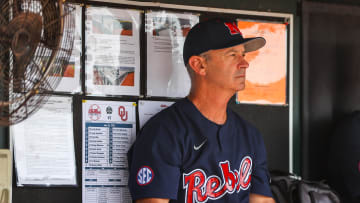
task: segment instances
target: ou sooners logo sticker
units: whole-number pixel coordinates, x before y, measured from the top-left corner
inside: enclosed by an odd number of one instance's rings
[[[118,109],[118,112],[120,117],[122,121],[126,121],[128,118],[128,111],[126,111],[124,106],[120,106]]]
[[[149,167],[148,166],[144,166],[140,168],[137,174],[137,183],[142,186],[146,185],[152,182],[153,178],[154,178],[154,174],[153,170]]]

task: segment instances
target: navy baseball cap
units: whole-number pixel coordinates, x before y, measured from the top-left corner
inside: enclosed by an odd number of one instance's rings
[[[249,52],[257,50],[265,45],[266,41],[263,37],[243,38],[242,34],[238,27],[236,22],[224,19],[217,18],[198,23],[190,30],[185,40],[183,51],[183,59],[186,66],[190,57],[194,55],[199,55],[207,51],[212,50],[227,48],[238,45],[243,44],[245,48],[245,52]]]

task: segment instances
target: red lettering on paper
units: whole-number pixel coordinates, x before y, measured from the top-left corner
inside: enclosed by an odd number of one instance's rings
[[[120,106],[118,109],[118,112],[120,117],[122,121],[126,121],[128,118],[128,111],[126,111],[124,106]]]

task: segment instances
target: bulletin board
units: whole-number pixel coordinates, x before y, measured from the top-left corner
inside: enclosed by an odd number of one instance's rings
[[[149,55],[147,51],[149,47],[149,38],[166,41],[167,32],[160,27],[151,30],[146,25],[148,13],[164,12],[169,15],[165,17],[167,29],[177,29],[178,46],[186,33],[196,20],[188,18],[183,14],[190,14],[198,17],[200,21],[208,18],[219,17],[281,23],[289,30],[287,34],[286,67],[286,75],[283,82],[287,85],[285,91],[286,98],[283,105],[274,105],[238,104],[235,95],[229,102],[229,107],[244,118],[254,124],[262,133],[268,152],[268,161],[269,169],[274,169],[286,171],[292,171],[292,130],[290,126],[292,114],[291,105],[292,105],[291,94],[292,54],[291,55],[292,45],[291,41],[292,33],[292,15],[279,13],[243,11],[227,9],[212,9],[201,7],[184,6],[156,3],[135,2],[127,1],[123,3],[109,0],[105,2],[91,1],[78,1],[74,0],[70,2],[81,6],[81,32],[79,48],[79,54],[73,64],[80,64],[79,77],[80,87],[71,91],[53,91],[52,95],[67,95],[73,98],[73,123],[77,180],[77,186],[39,187],[18,187],[14,184],[12,190],[13,203],[34,202],[82,202],[82,153],[83,149],[82,130],[82,105],[84,100],[126,101],[136,103],[141,100],[174,102],[185,96],[187,90],[182,90],[182,95],[176,94],[181,84],[189,80],[178,81],[171,76],[175,73],[179,75],[178,70],[182,71],[183,64],[175,62],[181,55],[177,51],[182,49],[172,49],[172,56],[176,56],[173,61],[173,66],[179,65],[178,69],[174,68],[173,73],[169,73],[169,81],[173,82],[163,91],[154,92],[150,87],[149,78],[152,73],[148,68]],[[113,29],[98,28],[104,32],[114,34],[113,40],[123,44],[122,38],[116,38],[116,33],[125,37],[134,36],[138,41],[138,47],[134,49],[130,48],[131,52],[139,56],[132,59],[121,58],[131,65],[118,64],[94,63],[91,57],[108,57],[110,52],[101,56],[94,56],[99,53],[94,52],[94,40],[102,40],[100,36],[96,36],[97,29],[92,29],[95,24],[99,26],[107,20],[110,15],[97,16],[88,12],[105,8],[104,12],[116,13],[121,10],[125,10],[137,13],[140,24],[136,25],[120,13],[115,14],[117,23],[111,25]],[[171,27],[171,16],[177,16],[180,20],[178,27]],[[115,26],[126,27],[127,32],[120,32]],[[14,174],[12,183],[16,183],[17,174]],[[91,29],[87,27],[93,18]],[[101,85],[107,85],[104,92]],[[112,69],[105,69],[113,65]],[[138,124],[139,118],[135,117]],[[139,130],[139,124],[135,127]]]

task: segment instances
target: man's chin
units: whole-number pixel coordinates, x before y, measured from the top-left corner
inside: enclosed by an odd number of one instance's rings
[[[243,91],[245,88],[245,84],[242,84],[238,86],[236,90],[237,91]]]

